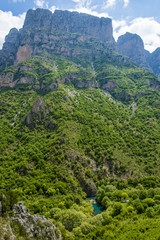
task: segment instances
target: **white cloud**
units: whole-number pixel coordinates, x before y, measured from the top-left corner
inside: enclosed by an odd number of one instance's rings
[[[103,4],[103,8],[107,9],[111,8],[116,7],[117,4],[121,2],[122,4],[123,2],[123,7],[125,8],[129,5],[130,1],[131,0],[109,0],[105,1],[105,3]]]
[[[139,35],[140,35],[144,42],[145,49],[149,50],[151,52],[155,50],[156,48],[160,46],[160,23],[158,22],[153,18],[136,18],[131,21],[127,19],[118,21],[119,20],[113,20],[114,37],[116,41],[117,40],[119,36],[124,34],[127,32],[135,33]],[[4,41],[5,36],[6,36],[11,28],[15,27],[19,29],[23,26],[24,19],[25,17],[25,13],[17,16],[13,16],[12,12],[4,12],[0,9],[0,48],[1,48]],[[74,9],[69,9],[67,10],[81,12],[93,15],[99,17],[110,17],[107,12],[103,11],[102,13],[97,13],[96,9],[97,6],[92,6],[92,1],[90,0],[73,0],[76,4],[76,5]],[[44,0],[34,0],[37,4],[37,6],[41,7],[41,6],[46,4]],[[123,0],[124,6],[125,7],[129,4],[130,0]],[[54,12],[56,8],[57,7],[53,5],[53,6],[48,9]],[[110,1],[110,5],[114,3]],[[23,1],[21,0],[13,0],[16,1]],[[117,3],[115,0],[113,2]],[[48,8],[47,5],[45,6]],[[119,1],[121,0],[116,0]]]
[[[34,3],[37,7],[42,8],[44,7],[45,1],[46,0],[34,0]]]
[[[92,3],[92,0],[71,0],[76,3],[76,7],[74,8],[89,8]]]
[[[112,8],[115,6],[116,6],[117,0],[108,0],[104,3],[104,7],[105,9]]]
[[[115,39],[117,40],[119,36],[124,34],[127,32],[135,33],[137,34],[143,39],[145,48],[146,49],[151,52],[155,50],[156,48],[160,46],[160,23],[159,23],[153,18],[137,18],[127,23],[127,21],[113,21],[114,35]]]
[[[52,5],[54,6],[51,6],[49,9],[53,14],[56,9],[57,9],[56,6]]]
[[[99,13],[93,10],[96,9],[94,7],[90,9],[83,7],[81,8],[67,9],[70,11],[76,11],[80,13],[84,13],[99,17],[106,17],[106,18],[110,16],[106,13]]]
[[[49,2],[46,2],[46,7],[48,10],[49,6]]]
[[[124,7],[127,7],[129,5],[130,1],[131,0],[123,0],[124,2]]]
[[[95,10],[97,9],[98,5],[92,5],[92,0],[71,0],[76,3],[77,3],[75,7],[72,9],[67,9],[70,11],[76,11],[80,13],[84,13],[92,15],[99,17],[109,17],[108,13],[99,13],[96,11]]]
[[[151,52],[155,50],[156,48],[160,46],[160,23],[156,22],[154,18],[137,18],[129,22],[129,19],[117,21],[119,20],[112,20],[113,24],[114,34],[115,39],[117,40],[119,36],[124,34],[127,32],[135,33],[139,35],[143,39],[145,48]],[[69,9],[70,11],[74,11],[81,12],[89,14],[100,17],[110,17],[108,13],[105,10],[111,8],[116,7],[117,4],[121,2],[125,8],[129,5],[130,1],[131,0],[105,0],[104,4],[104,11],[102,13],[98,13],[95,9],[98,7],[96,6],[92,6],[92,1],[90,0],[71,0],[76,3],[76,5],[74,9]]]
[[[25,0],[11,0],[15,3],[20,2],[25,2]]]
[[[6,35],[7,35],[11,28],[16,27],[14,28],[20,29],[23,25],[25,17],[25,13],[22,14],[17,16],[13,16],[12,12],[4,12],[0,10],[0,49],[1,49]]]

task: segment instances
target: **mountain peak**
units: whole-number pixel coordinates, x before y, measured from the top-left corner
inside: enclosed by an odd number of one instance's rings
[[[40,30],[44,29],[47,31],[60,31],[74,33],[78,33],[91,36],[99,40],[106,41],[113,41],[113,37],[112,20],[109,18],[98,18],[98,17],[83,13],[73,12],[68,11],[56,10],[52,15],[52,12],[48,10],[44,9],[38,9],[34,10],[29,10],[27,13],[23,29],[27,31]]]
[[[44,9],[37,9],[35,10],[31,9],[27,12],[23,28],[19,31],[13,28],[6,37],[6,42],[4,43],[2,51],[0,51],[0,70],[4,70],[5,68],[9,66],[23,61],[34,55],[38,55],[44,52],[47,52],[51,54],[61,54],[68,57],[74,57],[78,55],[85,55],[92,57],[95,52],[95,43],[98,46],[97,51],[102,54],[107,48],[107,43],[114,45],[113,31],[112,26],[112,20],[108,18],[100,18],[90,15],[82,13],[57,10],[53,13],[51,11]],[[88,42],[92,43],[89,50],[86,46]],[[101,53],[98,49],[102,49]],[[105,47],[103,46],[105,42]]]
[[[145,69],[150,70],[150,69],[146,61],[145,54],[144,45],[143,41],[139,35],[126,32],[125,34],[119,37],[117,43],[118,51],[123,55],[127,56],[132,59],[141,67]]]
[[[43,28],[47,30],[50,26],[50,24],[52,20],[52,12],[46,9],[41,9],[39,8],[35,10],[32,9],[28,10],[24,23],[23,30],[28,31],[30,31],[38,29],[43,29]]]

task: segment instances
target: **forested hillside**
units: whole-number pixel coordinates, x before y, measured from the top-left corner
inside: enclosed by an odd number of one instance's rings
[[[140,68],[128,58],[117,53],[114,47],[114,42],[105,42],[103,46],[110,46],[102,52],[98,52],[98,47],[103,45],[101,38],[100,45],[96,45],[98,40],[85,43],[85,48],[90,50],[90,57],[83,53],[84,43],[79,46],[81,55],[67,56],[58,52],[58,54],[46,52],[32,55],[27,59],[6,67],[0,74],[0,224],[0,239],[11,239],[26,240],[33,239],[111,239],[160,239],[159,227],[160,221],[160,141],[159,137],[160,123],[160,80],[153,73]],[[27,234],[32,229],[25,222],[25,215],[30,213],[21,205],[13,205],[21,201],[29,208],[31,214],[43,215],[51,222],[39,217],[31,236]],[[96,197],[97,203],[103,207],[103,211],[98,214],[94,213],[89,197]],[[24,221],[17,220],[21,211],[25,214],[19,216]],[[49,234],[45,227],[49,223]],[[93,49],[97,47],[94,55]]]

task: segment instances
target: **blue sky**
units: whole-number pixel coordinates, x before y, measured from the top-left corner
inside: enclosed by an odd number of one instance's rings
[[[155,50],[158,47],[160,47],[160,0],[1,0],[0,7],[0,49],[4,41],[5,36],[9,31],[12,27],[21,28],[23,25],[23,23],[27,10],[31,8],[45,8],[50,9],[53,13],[55,9],[83,12],[101,17],[108,17],[112,18],[113,23],[114,35],[116,41],[118,37],[128,31],[140,35],[144,42],[145,48],[151,52]]]

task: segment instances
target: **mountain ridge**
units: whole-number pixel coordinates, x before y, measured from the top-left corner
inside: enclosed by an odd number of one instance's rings
[[[86,39],[82,39],[82,36],[66,32],[66,29],[63,33],[59,32],[52,36],[57,44],[67,44],[66,47],[68,49],[71,35],[76,41],[71,43],[73,48],[72,51],[77,51],[77,45],[80,52],[69,57],[65,55],[63,51],[57,52],[57,46],[53,49],[55,54],[48,48],[48,52],[43,52],[46,48],[41,43],[45,41],[48,47],[48,38],[40,39],[34,38],[40,35],[46,36],[44,29],[45,21],[50,25],[50,19],[53,16],[49,11],[37,9],[39,10],[29,10],[27,19],[24,25],[28,30],[34,28],[34,30],[23,36],[21,40],[24,45],[19,47],[16,56],[19,56],[19,52],[24,51],[22,49],[27,43],[29,48],[34,47],[34,54],[26,60],[26,54],[24,59],[20,59],[20,63],[18,63],[5,69],[0,75],[0,89],[2,92],[10,89],[14,91],[33,91],[35,95],[45,96],[51,92],[61,92],[61,89],[69,88],[85,91],[89,91],[94,88],[93,93],[97,91],[102,91],[104,95],[111,99],[114,104],[118,101],[132,109],[134,113],[138,107],[137,103],[142,104],[141,99],[148,99],[144,101],[149,102],[149,97],[154,98],[159,96],[160,86],[160,80],[151,72],[140,68],[128,58],[122,55],[117,53],[114,41],[109,44],[103,41],[98,41],[85,35]],[[26,124],[28,128],[33,128],[37,126],[36,122],[43,123],[45,127],[54,130],[54,122],[50,114],[51,109],[44,99],[40,97],[32,103],[33,105],[23,118],[21,125]],[[88,19],[91,16],[75,13],[69,13],[67,10],[67,15],[74,17],[84,16]],[[12,40],[14,43],[18,31],[14,29],[9,33],[15,35],[15,38],[7,37],[8,41]],[[31,24],[32,14],[37,18],[37,22],[33,27]],[[42,29],[38,29],[42,18]],[[56,14],[62,14],[64,11],[57,11]],[[93,17],[99,24],[100,19]],[[43,14],[49,16],[44,20]],[[13,118],[11,124],[16,124]],[[92,97],[89,96],[88,100],[92,101]],[[90,58],[86,53],[91,53]],[[139,43],[143,45],[141,38]],[[69,99],[65,95],[63,99]],[[156,112],[157,101],[154,112]],[[129,34],[129,39],[133,35]],[[73,92],[70,97],[75,95]],[[62,26],[66,27],[63,22]],[[62,91],[62,95],[66,92]],[[76,39],[81,39],[80,42]],[[26,48],[25,53],[28,53]],[[155,121],[158,121],[157,116]],[[115,48],[111,47],[112,44]],[[101,48],[99,51],[99,45]],[[51,33],[49,32],[49,37]],[[158,122],[157,127],[158,130]]]
[[[90,46],[91,50],[86,52],[86,55],[92,55],[95,50],[94,44],[98,45],[99,51],[103,52],[104,50],[103,43],[108,48],[106,41],[110,42],[113,49],[114,44],[112,24],[111,23],[111,19],[107,18],[100,18],[93,16],[85,14],[80,14],[76,12],[73,12],[57,10],[53,14],[49,10],[41,9],[36,10],[29,10],[27,13],[23,28],[19,30],[13,29],[10,32],[6,37],[6,41],[3,46],[2,50],[0,52],[1,60],[1,70],[4,70],[6,67],[25,60],[34,55],[39,54],[45,51],[49,53],[56,54],[61,54],[65,56],[72,57],[82,54],[82,51],[86,51],[86,47],[85,43],[91,42]],[[79,49],[73,51],[72,49],[75,44],[82,45]]]
[[[117,47],[119,52],[123,55],[125,55],[129,57],[135,61],[138,65],[139,66],[147,70],[150,70],[151,72],[151,69],[148,63],[147,62],[145,55],[144,44],[142,39],[136,34],[132,34],[128,32],[127,33],[119,37],[117,43]]]
[[[58,239],[71,240],[134,239],[159,239],[160,205],[160,180],[159,176],[160,168],[160,79],[152,72],[142,68],[130,58],[117,52],[117,46],[110,33],[110,41],[105,41],[100,35],[96,39],[96,26],[100,26],[101,20],[87,15],[66,12],[64,18],[68,18],[66,26],[62,21],[59,31],[51,32],[50,21],[53,15],[45,10],[30,10],[28,19],[24,29],[18,30],[12,29],[7,37],[3,49],[0,54],[1,69],[0,76],[0,173],[0,226],[0,239],[29,240],[45,240]],[[68,25],[71,19],[77,17],[87,18],[86,29],[78,29],[79,32],[71,32]],[[104,206],[99,214],[94,214],[92,203]],[[144,57],[143,49],[139,49],[140,57]],[[90,28],[93,19],[98,22]],[[143,43],[140,39],[138,43],[143,48]],[[35,26],[31,16],[35,15]],[[145,52],[148,60],[150,54]],[[57,11],[58,16],[64,13]],[[86,199],[94,196],[94,200]],[[98,31],[105,32],[101,27]],[[49,28],[44,28],[49,22]],[[75,28],[80,25],[75,23]]]
[[[129,57],[135,61],[138,65],[139,66],[147,70],[152,71],[159,77],[160,77],[159,62],[160,55],[159,48],[157,48],[154,52],[150,53],[150,52],[144,49],[144,45],[143,41],[140,37],[139,35],[130,33],[126,32],[128,33],[126,33],[118,38],[117,45],[117,49],[120,53]]]
[[[114,39],[113,34],[112,20],[109,18],[101,18],[87,14],[82,13],[57,10],[53,13],[46,9],[40,9],[34,10],[30,9],[27,13],[24,24],[22,29],[18,30],[13,28],[6,37],[1,52],[0,50],[1,65],[0,69],[2,72],[6,67],[25,60],[34,55],[40,54],[45,51],[49,53],[60,54],[71,58],[78,55],[82,55],[82,51],[86,52],[86,44],[90,41],[90,50],[85,53],[90,57],[94,55],[94,51],[98,47],[99,54],[103,54],[109,51],[117,51],[133,60],[141,67],[147,70],[152,70],[159,78],[159,67],[158,63],[159,53],[157,49],[158,54],[150,53],[146,56],[143,41],[138,35],[127,33],[119,37],[117,44]],[[72,49],[75,44],[81,45],[80,50]],[[63,44],[58,45],[58,42],[63,42]],[[65,32],[65,38],[61,36]],[[77,37],[72,34],[78,34]],[[41,48],[37,46],[41,44]],[[93,41],[99,41],[96,43]],[[104,51],[105,47],[107,51]],[[35,42],[36,48],[34,45]]]

